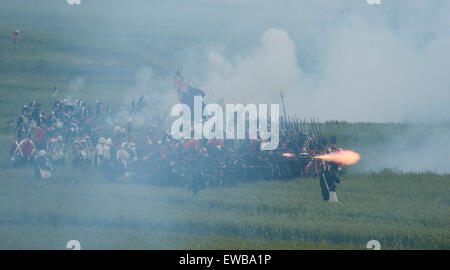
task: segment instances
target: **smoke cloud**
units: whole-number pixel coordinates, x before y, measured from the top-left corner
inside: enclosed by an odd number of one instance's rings
[[[365,149],[366,158],[359,167],[364,171],[391,168],[403,171],[431,171],[441,173],[450,173],[446,163],[450,158],[446,146],[450,144],[448,124],[450,120],[450,82],[447,75],[450,68],[450,36],[449,3],[444,1],[385,1],[380,5],[370,6],[353,2],[305,1],[275,3],[268,1],[268,7],[258,15],[271,11],[270,15],[263,20],[257,15],[247,17],[237,34],[245,41],[244,33],[260,33],[259,39],[246,49],[227,51],[224,47],[212,48],[206,52],[207,66],[202,86],[207,92],[210,99],[218,100],[222,98],[229,103],[279,103],[280,90],[284,91],[287,111],[302,118],[316,117],[323,121],[332,120],[355,122],[389,122],[441,124],[436,126],[428,124],[426,133],[420,126],[413,126],[390,138]],[[231,25],[230,29],[238,30]]]
[[[227,58],[215,51],[208,52],[208,75],[202,86],[215,98],[223,97],[227,101],[252,103],[276,101],[282,89],[287,95],[287,111],[305,117],[318,117],[322,120],[389,122],[415,121],[420,122],[440,122],[449,120],[450,109],[447,105],[450,100],[450,82],[447,78],[447,71],[450,67],[450,54],[447,49],[450,45],[450,39],[447,35],[433,34],[431,39],[427,40],[406,38],[393,29],[371,25],[360,16],[356,16],[348,21],[348,25],[331,27],[326,41],[330,46],[323,44],[318,47],[328,47],[315,58],[320,59],[318,72],[301,72],[305,69],[312,69],[300,60],[307,57],[298,53],[297,45],[286,30],[271,28],[262,33],[259,44],[247,54]]]
[[[153,125],[159,125],[163,126],[162,120],[167,120],[171,106],[176,103],[177,99],[176,91],[170,87],[173,83],[170,78],[163,78],[156,76],[154,71],[151,67],[143,66],[137,70],[136,75],[135,84],[124,91],[122,99],[123,103],[121,108],[118,113],[114,115],[113,119],[109,122],[112,127],[118,125],[124,126],[128,121],[132,122],[134,127],[143,128],[147,128]],[[140,98],[144,99],[146,105],[134,111],[130,108],[133,102],[137,107]]]
[[[244,56],[238,56],[234,59],[228,60],[221,55],[213,51],[208,53],[210,72],[207,80],[204,84],[202,88],[211,89],[211,96],[216,99],[224,98],[225,102],[232,103],[246,102],[249,103],[267,103],[271,100],[277,100],[280,89],[293,89],[299,85],[301,72],[300,68],[297,64],[296,47],[286,31],[272,28],[264,32],[260,40],[260,45],[253,51],[249,54]]]
[[[359,145],[364,152],[363,160],[353,169],[356,171],[368,172],[366,171],[376,171],[387,168],[402,172],[430,172],[442,174],[450,173],[448,162],[450,159],[450,153],[447,148],[450,143],[450,125],[410,125],[402,131],[391,135],[387,141],[362,146]]]
[[[85,86],[85,79],[82,77],[77,77],[77,78],[69,82],[67,91],[68,91],[66,98],[68,101],[72,101],[73,99],[77,99],[80,92]]]

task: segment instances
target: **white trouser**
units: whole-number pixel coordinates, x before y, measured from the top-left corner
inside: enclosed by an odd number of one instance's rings
[[[329,202],[338,202],[336,192],[334,192],[330,191],[329,194]]]

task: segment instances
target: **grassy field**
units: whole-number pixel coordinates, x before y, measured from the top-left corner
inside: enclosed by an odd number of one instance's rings
[[[316,248],[364,248],[368,240],[377,239],[384,248],[409,249],[449,249],[448,217],[449,203],[447,192],[448,177],[429,174],[398,174],[385,173],[345,176],[338,192],[340,203],[332,204],[321,202],[318,179],[296,179],[288,181],[270,181],[240,184],[236,187],[207,189],[194,196],[190,191],[184,189],[157,187],[130,183],[125,179],[112,183],[102,179],[89,172],[74,171],[70,178],[60,171],[55,180],[46,182],[32,180],[32,170],[5,169],[1,180],[0,213],[0,240],[2,248],[40,248],[59,249],[64,247],[65,241],[77,239],[85,249],[107,248],[178,248],[182,249],[199,248],[287,249]]]
[[[6,124],[7,120],[18,115],[21,107],[34,99],[46,107],[52,102],[51,91],[55,83],[61,89],[61,97],[68,95],[71,83],[78,78],[84,78],[84,87],[77,92],[75,97],[92,103],[98,98],[115,106],[122,104],[123,91],[135,84],[136,72],[143,66],[149,66],[156,71],[155,76],[171,76],[181,48],[200,41],[201,33],[180,35],[176,29],[178,21],[168,24],[163,32],[160,27],[145,26],[146,32],[140,35],[130,34],[128,30],[139,25],[139,17],[124,26],[120,26],[125,19],[119,16],[118,22],[94,20],[100,9],[95,5],[81,16],[61,1],[42,1],[42,5],[25,1],[11,1],[0,8],[0,131],[0,186],[0,249],[65,249],[66,242],[73,239],[79,240],[83,249],[364,249],[368,240],[377,239],[384,249],[450,249],[450,201],[449,192],[450,175],[430,173],[404,173],[388,170],[369,172],[362,170],[372,154],[370,147],[413,128],[419,136],[434,127],[414,124],[326,122],[322,126],[326,136],[337,135],[341,146],[359,151],[363,158],[356,169],[346,168],[338,189],[339,204],[324,203],[321,199],[318,179],[299,179],[242,183],[235,187],[205,189],[194,196],[190,190],[137,184],[126,178],[113,182],[103,178],[93,169],[82,171],[67,167],[57,167],[51,181],[34,181],[32,168],[16,169],[10,166],[7,150],[14,138],[14,129]],[[12,46],[12,33],[18,26],[23,30],[17,47]],[[141,139],[143,130],[135,129],[136,137]],[[155,19],[154,26],[164,23]]]

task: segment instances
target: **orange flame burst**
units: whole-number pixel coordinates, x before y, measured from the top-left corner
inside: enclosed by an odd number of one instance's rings
[[[344,165],[350,165],[354,164],[360,160],[360,155],[357,153],[353,151],[349,150],[343,150],[335,152],[334,152],[327,154],[313,157],[315,158],[333,162]]]

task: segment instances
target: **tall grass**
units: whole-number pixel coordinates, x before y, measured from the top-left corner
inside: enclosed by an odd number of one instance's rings
[[[3,187],[0,196],[0,248],[18,247],[23,239],[10,237],[27,228],[28,247],[39,248],[44,237],[56,236],[58,231],[69,231],[83,240],[85,248],[119,248],[122,237],[107,235],[108,231],[126,232],[136,236],[157,235],[182,235],[187,239],[200,237],[204,244],[216,237],[224,238],[228,244],[208,245],[211,249],[226,246],[232,248],[255,244],[254,248],[270,248],[274,245],[286,248],[301,248],[302,244],[310,243],[310,247],[331,248],[338,246],[350,248],[363,248],[370,239],[377,239],[384,248],[407,249],[448,249],[450,245],[449,216],[450,204],[446,191],[448,177],[429,174],[396,174],[386,173],[346,176],[338,189],[339,204],[332,204],[321,201],[317,179],[298,179],[290,181],[265,181],[248,184],[241,184],[236,187],[207,189],[194,196],[190,191],[180,188],[168,188],[134,184],[125,179],[112,183],[95,176],[89,172],[74,172],[68,176],[59,175],[56,179],[47,182],[31,180],[31,173],[22,170],[8,169],[0,183]],[[134,243],[129,241],[124,248],[159,248],[149,240],[141,239]],[[162,239],[160,243],[161,247],[180,248],[189,248],[190,240],[183,244],[169,243]],[[98,232],[98,237],[86,237],[94,232]],[[49,230],[41,236],[41,230]],[[55,243],[49,248],[58,248]]]

